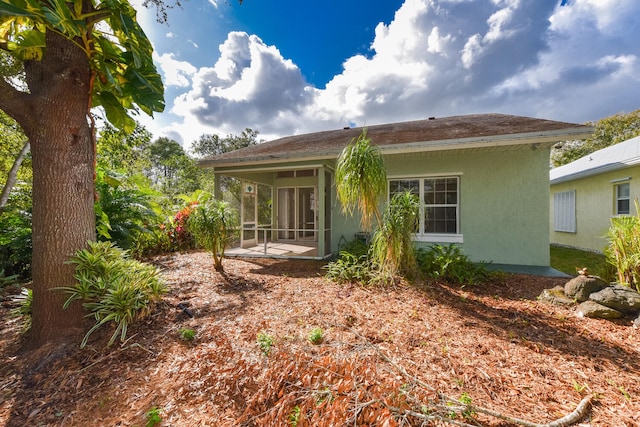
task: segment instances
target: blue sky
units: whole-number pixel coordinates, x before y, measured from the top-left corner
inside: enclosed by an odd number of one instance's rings
[[[154,45],[156,63],[165,83],[167,109],[152,120],[140,115],[140,121],[156,136],[169,136],[187,147],[202,134],[238,134],[248,127],[260,132],[260,138],[268,140],[289,135],[330,129],[454,115],[496,112],[580,123],[640,108],[640,3],[636,0],[312,0],[245,0],[241,6],[235,0],[186,0],[181,8],[169,10],[168,24],[156,24],[153,11],[138,7],[138,18]]]

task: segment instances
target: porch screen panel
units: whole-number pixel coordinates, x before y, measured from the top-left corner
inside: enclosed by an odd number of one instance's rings
[[[325,222],[325,246],[324,255],[331,253],[331,223],[332,215],[331,208],[332,204],[331,191],[332,176],[330,172],[325,171],[325,198],[324,202]]]
[[[243,194],[242,215],[242,231],[243,233],[242,240],[247,242],[252,241],[255,243],[256,235],[256,188],[254,183],[253,192]]]
[[[281,239],[291,240],[295,239],[295,188],[278,188],[278,211],[277,216],[278,234],[278,238]]]
[[[570,190],[570,191],[558,192],[554,193],[554,231],[567,232],[576,233],[576,190]]]
[[[306,240],[311,239],[315,240],[316,216],[316,201],[315,188],[311,187],[298,188],[298,204],[297,208],[298,214],[298,238]]]

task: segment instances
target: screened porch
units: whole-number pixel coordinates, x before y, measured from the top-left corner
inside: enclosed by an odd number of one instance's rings
[[[240,222],[238,237],[225,252],[228,257],[261,257],[323,259],[331,254],[331,171],[322,167],[296,169],[280,169],[267,172],[258,170],[253,174],[232,174],[240,184],[239,206]]]

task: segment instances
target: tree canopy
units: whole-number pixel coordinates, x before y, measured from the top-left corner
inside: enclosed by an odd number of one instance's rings
[[[603,118],[594,123],[587,123],[595,127],[594,133],[592,138],[582,141],[568,141],[555,147],[552,152],[551,160],[554,167],[560,166],[574,161],[591,153],[607,147],[624,141],[640,135],[640,109],[627,113],[622,113]]]
[[[136,20],[136,12],[127,0],[92,1],[76,0],[70,3],[60,2],[43,2],[36,0],[16,0],[10,3],[0,3],[0,47],[22,61],[40,61],[44,58],[47,47],[46,34],[48,30],[65,37],[84,52],[91,68],[91,107],[102,106],[110,123],[117,127],[130,131],[135,129],[135,122],[127,111],[138,107],[150,115],[164,110],[164,91],[162,81],[153,63],[151,44]],[[6,81],[0,81],[0,93],[8,90]],[[106,23],[106,28],[97,24]]]
[[[217,135],[203,134],[192,144],[191,151],[197,158],[203,158],[217,155],[254,145],[258,143],[257,137],[259,132],[246,127],[240,135],[228,135],[224,138],[221,138]]]

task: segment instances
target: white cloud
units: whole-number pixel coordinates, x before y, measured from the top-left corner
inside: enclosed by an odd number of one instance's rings
[[[195,69],[167,54],[158,57],[168,83],[190,89],[177,97],[171,111],[179,119],[165,128],[182,134],[185,141],[192,141],[202,133],[237,134],[247,127],[260,131],[261,137],[267,138],[345,126],[383,123],[429,117],[486,112],[501,112],[577,122],[597,119],[615,113],[640,108],[640,77],[636,71],[640,65],[640,27],[632,21],[640,14],[640,3],[635,0],[572,0],[560,7],[560,1],[518,0],[406,0],[391,22],[377,24],[369,56],[358,55],[344,59],[343,70],[320,90],[305,81],[299,68],[274,46],[268,46],[258,36],[233,31],[219,48],[220,54],[209,66]]]
[[[154,61],[158,64],[164,78],[163,79],[165,86],[171,86],[186,87],[190,86],[193,76],[197,70],[194,66],[187,62],[176,60],[173,53],[168,53],[161,55],[157,55],[154,51]]]
[[[275,47],[266,45],[259,37],[240,32],[232,32],[220,47],[220,57],[213,66],[200,68],[193,76],[193,83],[189,91],[177,97],[171,112],[187,120],[195,117],[200,125],[220,130],[220,134],[237,133],[248,127],[255,129],[266,135],[274,134],[278,135],[298,130],[301,113],[311,101],[315,90],[305,82],[299,69],[289,60],[284,59]]]

